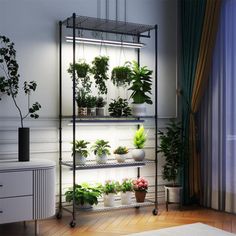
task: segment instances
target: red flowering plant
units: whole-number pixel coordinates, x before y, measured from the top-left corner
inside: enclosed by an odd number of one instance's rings
[[[143,191],[147,192],[148,186],[148,181],[143,177],[138,178],[137,180],[133,180],[133,187],[135,191]]]

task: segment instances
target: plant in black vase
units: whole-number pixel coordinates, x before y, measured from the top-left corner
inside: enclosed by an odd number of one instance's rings
[[[113,99],[112,98],[112,102],[109,105],[108,112],[109,110],[110,116],[115,117],[127,117],[131,115],[131,108],[129,106],[127,99],[123,99],[119,97],[118,98],[117,100]]]
[[[96,115],[99,116],[104,116],[105,111],[104,107],[106,104],[106,102],[103,97],[99,96],[98,98],[97,96],[96,105]]]
[[[19,161],[29,161],[29,128],[24,128],[24,121],[28,116],[32,118],[36,119],[40,116],[37,113],[42,106],[37,102],[31,105],[30,98],[31,92],[36,90],[37,86],[36,82],[34,81],[27,82],[27,81],[24,82],[23,89],[24,92],[27,97],[27,110],[26,114],[23,114],[22,110],[17,101],[17,96],[19,92],[19,80],[20,76],[18,72],[19,66],[16,60],[16,51],[14,48],[14,43],[10,41],[10,39],[5,36],[0,36],[0,67],[3,73],[0,76],[0,93],[1,95],[5,94],[11,97],[16,108],[19,113],[21,126],[18,131],[18,155]]]
[[[108,74],[109,67],[108,61],[109,63],[109,57],[103,56],[98,56],[97,58],[96,56],[92,62],[93,66],[92,65],[91,71],[94,76],[95,82],[96,85],[95,85],[98,89],[100,94],[107,94],[107,89],[106,82],[109,78],[107,72]]]

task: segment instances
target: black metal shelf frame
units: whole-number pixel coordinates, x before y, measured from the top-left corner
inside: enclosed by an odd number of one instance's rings
[[[73,133],[73,140],[76,140],[76,123],[83,122],[124,122],[143,122],[145,118],[155,118],[155,161],[154,159],[155,167],[155,192],[154,207],[153,214],[157,216],[158,210],[158,198],[157,194],[158,178],[158,167],[157,144],[158,123],[157,118],[158,105],[157,100],[158,95],[157,82],[157,64],[158,40],[157,25],[147,25],[124,22],[83,16],[76,16],[75,12],[73,15],[65,20],[59,22],[59,210],[57,214],[57,218],[61,218],[63,208],[62,199],[62,166],[65,165],[71,167],[73,171],[73,190],[75,193],[76,174],[76,170],[85,169],[93,166],[96,169],[101,167],[97,165],[88,165],[84,168],[75,165],[75,146],[73,145],[73,163],[67,163],[62,160],[62,121],[66,118],[62,114],[62,30],[63,26],[72,29],[72,42],[73,58],[72,63],[75,64],[76,40],[76,30],[78,29],[90,31],[104,32],[108,33],[125,35],[130,36],[135,36],[139,43],[141,37],[150,38],[150,31],[154,30],[155,32],[154,36],[155,40],[154,58],[155,62],[154,74],[155,82],[155,112],[154,116],[140,117],[135,117],[131,120],[111,119],[106,118],[102,120],[98,118],[80,118],[76,117],[75,84],[75,69],[72,74],[73,82],[73,113],[72,117]],[[73,228],[75,226],[76,214],[76,210],[75,201],[73,201],[72,208],[72,220],[70,224]],[[101,168],[125,167],[129,166],[128,161],[127,163],[118,165],[110,164],[104,165]],[[132,166],[137,167],[137,177],[140,177],[140,166],[146,165],[143,163],[133,163],[129,165]],[[140,63],[140,48],[137,49],[137,59],[139,65]],[[145,204],[136,204],[129,207],[138,207]]]

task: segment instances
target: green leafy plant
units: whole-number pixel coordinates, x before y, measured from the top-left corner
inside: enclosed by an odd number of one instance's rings
[[[163,169],[162,176],[164,180],[172,181],[173,187],[176,183],[178,175],[179,176],[181,169],[182,166],[181,157],[183,153],[184,149],[183,141],[182,136],[182,127],[180,123],[178,122],[172,121],[167,125],[166,130],[166,132],[160,131],[158,132],[160,141],[160,145],[158,147],[158,151],[159,153],[163,153],[165,157],[165,164],[163,165]]]
[[[113,68],[111,75],[111,79],[114,85],[118,87],[123,86],[129,85],[131,81],[131,72],[132,72],[128,63],[127,63],[123,66],[118,66]]]
[[[140,127],[135,133],[134,140],[133,138],[134,146],[138,149],[143,149],[146,141],[147,140],[144,128],[145,127],[141,126]]]
[[[87,102],[86,98],[87,94],[85,90],[82,88],[81,88],[76,92],[76,96],[75,99],[77,103],[77,106],[80,107],[87,107]]]
[[[74,145],[75,143],[75,151],[82,155],[82,156],[87,157],[88,157],[89,152],[88,150],[88,146],[89,142],[87,142],[84,140],[75,140]],[[72,143],[73,145],[73,142]]]
[[[128,178],[124,179],[123,179],[121,183],[120,185],[119,183],[119,190],[120,192],[124,192],[124,193],[128,191],[133,191],[133,183],[132,179],[126,179]]]
[[[119,155],[126,154],[128,153],[128,148],[124,146],[120,146],[116,148],[113,153],[116,154],[121,154]]]
[[[93,186],[88,184],[89,183],[83,183],[80,185],[76,184],[75,187],[75,204],[78,205],[82,205],[82,206],[86,204],[95,205],[93,204],[97,205],[98,203],[98,197],[100,197],[102,193],[102,186],[100,185]],[[68,202],[72,202],[73,200],[73,187],[70,187],[68,191],[65,192],[66,200]]]
[[[90,69],[90,65],[83,61],[79,61],[78,63],[75,63],[74,67],[76,74],[75,80],[76,86],[77,89],[83,87],[86,92],[87,93],[91,92],[91,87],[92,81],[91,83],[89,75]],[[72,79],[73,77],[73,65],[71,62],[67,71],[71,76]]]
[[[86,98],[86,103],[88,108],[92,108],[96,107],[97,99],[95,96],[87,95]]]
[[[123,99],[119,97],[118,98],[117,100],[113,99],[112,98],[112,102],[109,105],[108,112],[109,110],[110,116],[115,117],[127,117],[131,115],[131,108],[129,107],[127,99]]]
[[[92,149],[95,155],[100,156],[105,155],[103,154],[110,155],[110,152],[109,147],[110,149],[109,141],[99,140],[98,139],[92,147]]]
[[[130,97],[133,99],[133,103],[138,104],[146,103],[148,104],[152,104],[152,101],[148,94],[151,94],[151,89],[152,81],[151,79],[152,71],[147,68],[146,66],[142,67],[141,68],[135,60],[133,63],[133,64],[131,76],[132,82],[132,86],[128,89],[133,91]]]
[[[0,95],[5,94],[11,97],[20,115],[21,127],[25,126],[23,123],[25,118],[29,117],[36,119],[40,116],[36,112],[40,110],[41,106],[38,102],[36,102],[30,106],[30,96],[32,92],[36,90],[38,84],[34,81],[27,82],[26,80],[24,83],[23,90],[28,99],[27,100],[27,104],[28,110],[26,114],[23,114],[22,110],[17,102],[17,96],[19,92],[19,80],[20,76],[18,72],[19,66],[16,60],[16,51],[14,48],[14,43],[10,41],[10,39],[4,36],[0,36],[0,68],[4,74],[0,76]],[[0,99],[1,101],[1,96]]]
[[[108,64],[109,60],[109,57],[103,56],[98,56],[97,58],[96,56],[92,62],[93,66],[92,65],[91,72],[93,73],[96,85],[97,88],[98,86],[99,93],[103,94],[107,94],[107,89],[106,82],[109,78],[107,73],[108,73],[109,68]]]
[[[103,193],[107,194],[111,193],[115,193],[116,194],[118,192],[119,188],[119,183],[117,181],[111,180],[107,180],[103,186]]]
[[[103,97],[102,98],[101,96],[97,98],[96,103],[96,107],[101,108],[105,106],[106,104],[106,102]]]

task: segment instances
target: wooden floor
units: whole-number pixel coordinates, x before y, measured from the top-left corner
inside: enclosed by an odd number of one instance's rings
[[[72,218],[66,214],[61,220],[51,219],[40,221],[40,235],[43,236],[92,236],[108,236],[121,235],[138,232],[186,224],[200,222],[222,229],[226,231],[236,233],[236,215],[228,214],[198,207],[191,207],[185,208],[181,211],[180,211],[172,205],[168,213],[164,210],[164,206],[160,206],[158,217],[151,214],[152,208],[148,207],[137,209],[129,209],[112,212],[95,213],[85,214],[77,218],[77,225],[75,228],[71,228],[68,224]],[[24,228],[23,223],[19,223],[0,225],[0,236],[27,236],[34,235],[34,222],[27,222],[27,227]]]

